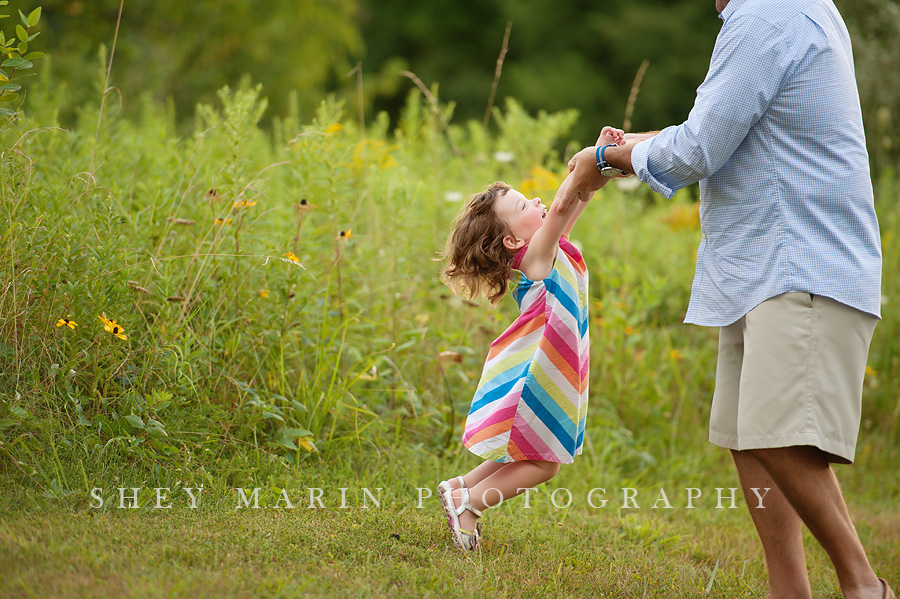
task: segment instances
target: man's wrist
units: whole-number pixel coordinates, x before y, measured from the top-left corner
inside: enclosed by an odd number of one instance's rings
[[[633,145],[607,147],[603,153],[606,161],[610,166],[620,170],[624,176],[629,176],[633,174],[633,171],[630,159],[631,150]]]

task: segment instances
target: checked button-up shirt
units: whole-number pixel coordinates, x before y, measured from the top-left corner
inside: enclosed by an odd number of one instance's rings
[[[709,326],[723,326],[733,323],[758,304],[785,291],[803,291],[833,299],[864,312],[880,317],[881,248],[849,34],[832,0],[731,0],[720,16],[723,21],[706,78],[698,90],[694,106],[685,123],[668,128],[633,149],[632,162],[636,175],[664,196],[671,197],[676,190],[699,181],[701,197],[700,215],[702,234],[686,322]]]

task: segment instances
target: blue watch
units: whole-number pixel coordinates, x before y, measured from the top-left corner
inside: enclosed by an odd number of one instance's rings
[[[598,147],[596,151],[596,158],[598,170],[600,171],[601,175],[608,177],[617,177],[623,175],[623,171],[620,169],[612,166],[605,160],[605,148],[612,146],[616,148],[617,144],[608,144],[601,147]]]

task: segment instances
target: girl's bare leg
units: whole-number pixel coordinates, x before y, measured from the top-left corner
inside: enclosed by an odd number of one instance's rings
[[[560,463],[534,460],[502,464],[492,473],[473,485],[470,485],[469,476],[464,477],[469,488],[470,504],[479,511],[498,504],[504,500],[519,495],[526,489],[534,487],[551,479],[559,472]],[[460,527],[465,530],[474,530],[478,518],[466,509],[459,517]],[[461,505],[462,491],[454,490],[451,495],[457,508]],[[486,463],[476,468],[486,467]]]
[[[488,460],[479,465],[463,476],[466,486],[470,488],[508,464]],[[455,477],[449,480],[450,486],[454,489],[460,488],[458,481]]]

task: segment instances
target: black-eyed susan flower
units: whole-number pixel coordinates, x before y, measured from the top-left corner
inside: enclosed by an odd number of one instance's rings
[[[214,220],[214,224],[219,225],[229,225],[232,223],[232,219],[228,218],[215,218]]]
[[[120,339],[125,340],[128,338],[124,333],[124,329],[114,320],[109,320],[106,316],[104,312],[102,315],[97,317],[104,323],[104,329]]]
[[[302,213],[308,212],[307,211],[315,208],[315,205],[309,203],[307,199],[303,198],[297,203],[292,206],[299,212]]]
[[[349,229],[345,230],[341,230],[339,234],[335,239],[338,240],[348,240],[353,237],[352,236],[352,229]]]
[[[57,321],[56,326],[59,327],[67,326],[74,330],[78,325],[76,322],[67,318],[61,318]]]
[[[283,258],[297,265],[300,265],[299,258],[292,252],[287,252],[282,254]]]
[[[265,299],[269,297],[269,291],[268,289],[264,289],[262,290],[258,290],[257,292],[261,298]]]
[[[234,203],[234,207],[236,208],[240,208],[249,207],[256,205],[256,202],[251,200],[239,200]]]

